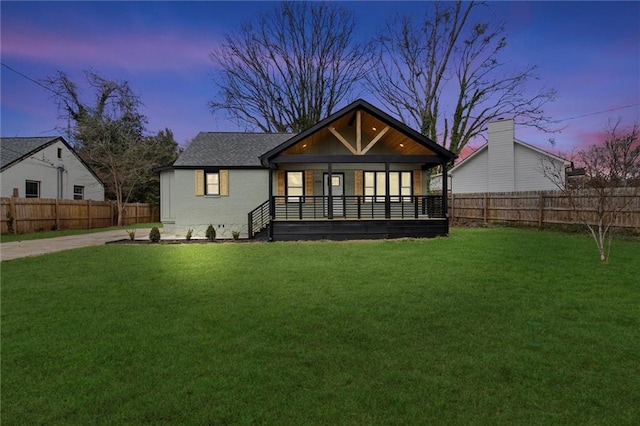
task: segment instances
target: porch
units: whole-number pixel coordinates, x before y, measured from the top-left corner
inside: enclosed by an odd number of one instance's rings
[[[439,195],[430,195],[426,177],[431,169],[440,167],[445,178],[449,164],[456,158],[454,154],[385,113],[362,100],[358,100],[261,156],[261,164],[269,169],[269,199],[249,214],[249,237],[253,239],[260,231],[268,240],[317,239],[358,239],[416,237],[430,237],[448,234],[446,199]],[[447,194],[446,182],[444,178],[441,193]]]
[[[287,240],[311,240],[328,239],[335,240],[400,238],[404,237],[423,238],[448,234],[448,220],[445,215],[442,195],[384,196],[346,196],[306,196],[300,197],[274,196],[248,214],[249,237],[280,241]]]

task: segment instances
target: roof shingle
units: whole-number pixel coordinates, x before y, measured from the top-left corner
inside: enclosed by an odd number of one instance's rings
[[[59,138],[58,136],[46,136],[44,137],[4,137],[0,138],[0,169],[3,169],[7,166],[31,154]]]
[[[200,132],[186,148],[172,166],[177,167],[261,167],[260,156],[291,138],[295,134],[285,133],[254,133],[232,132]]]

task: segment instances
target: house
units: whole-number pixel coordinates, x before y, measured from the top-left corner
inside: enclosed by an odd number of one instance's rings
[[[544,174],[541,167],[545,161],[561,170],[566,169],[571,163],[559,157],[521,141],[515,138],[514,119],[504,119],[488,123],[488,142],[455,166],[449,172],[449,187],[452,193],[516,192],[521,191],[542,191],[559,189]],[[441,175],[435,175],[431,183],[437,187],[440,185]]]
[[[200,133],[171,166],[159,168],[161,189],[161,218],[166,232],[183,234],[192,229],[195,235],[204,235],[207,225],[214,224],[218,237],[229,238],[237,231],[244,238],[262,238],[270,240],[361,239],[409,237],[429,237],[448,234],[449,226],[446,214],[446,200],[441,194],[427,195],[427,170],[442,165],[446,173],[447,165],[453,162],[455,155],[367,102],[358,100],[299,134],[221,133]],[[440,193],[447,193],[446,185]]]
[[[0,169],[1,197],[45,198],[87,200],[103,201],[105,192],[103,183],[75,152],[63,137],[49,136],[45,137],[0,137]]]

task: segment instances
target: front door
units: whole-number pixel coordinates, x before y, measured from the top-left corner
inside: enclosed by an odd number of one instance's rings
[[[333,217],[340,217],[344,216],[344,205],[343,201],[344,189],[344,173],[333,173],[331,177],[332,207],[333,207],[332,214]],[[324,172],[324,195],[326,198],[329,194],[329,175]],[[327,201],[324,202],[324,215],[329,217],[329,205]]]

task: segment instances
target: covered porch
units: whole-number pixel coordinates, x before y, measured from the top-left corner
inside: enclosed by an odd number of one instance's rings
[[[455,155],[364,101],[358,101],[260,157],[263,164],[269,168],[269,199],[249,213],[249,235],[251,239],[261,233],[270,241],[285,240],[398,238],[407,237],[431,237],[448,234],[448,220],[446,216],[446,179],[441,180],[443,187],[435,191],[428,189],[427,178],[430,168],[441,167],[444,176]]]

